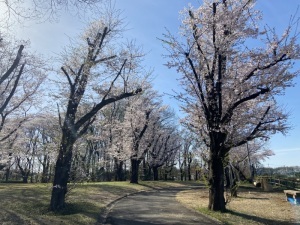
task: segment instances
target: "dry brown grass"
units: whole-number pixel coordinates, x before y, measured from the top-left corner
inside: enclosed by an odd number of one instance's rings
[[[284,193],[281,191],[263,192],[260,188],[242,187],[239,190],[238,197],[230,200],[226,207],[228,211],[225,213],[212,212],[207,210],[208,200],[208,192],[207,188],[203,188],[196,190],[183,191],[177,194],[177,200],[186,206],[200,211],[201,212],[217,219],[226,224],[237,224],[262,225],[266,224],[275,225],[289,225],[300,224],[300,206],[293,206],[288,202],[286,201]]]

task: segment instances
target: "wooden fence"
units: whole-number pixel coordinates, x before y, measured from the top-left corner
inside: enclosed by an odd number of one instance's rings
[[[300,180],[298,179],[292,178],[294,179],[288,178],[282,178],[271,176],[259,176],[255,179],[260,182],[264,179],[267,180],[268,183],[274,186],[278,186],[287,188],[291,189],[300,190]]]

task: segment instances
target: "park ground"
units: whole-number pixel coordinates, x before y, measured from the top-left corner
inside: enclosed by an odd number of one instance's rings
[[[289,225],[300,224],[300,207],[292,205],[286,201],[282,190],[274,190],[271,192],[264,192],[260,189],[248,185],[239,187],[238,197],[230,200],[227,206],[228,212],[220,214],[221,213],[211,212],[206,209],[208,200],[208,191],[203,184],[198,183],[164,182],[142,182],[138,185],[127,182],[103,182],[99,183],[90,183],[78,184],[72,188],[68,196],[67,205],[66,209],[59,213],[48,212],[48,205],[50,200],[51,184],[16,184],[0,183],[0,196],[1,200],[0,209],[0,225],[24,224],[37,225],[43,224],[47,225],[54,224],[68,225],[75,224],[81,225],[88,224],[100,224],[101,216],[109,203],[123,196],[141,191],[146,191],[177,186],[199,186],[199,189],[191,189],[184,191],[178,193],[176,198],[179,202],[187,207],[217,219],[226,224],[270,224]]]

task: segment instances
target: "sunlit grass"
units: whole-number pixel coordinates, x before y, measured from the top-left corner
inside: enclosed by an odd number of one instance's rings
[[[210,217],[218,220],[227,225],[243,224],[252,225],[276,224],[281,225],[286,225],[299,224],[299,213],[296,212],[300,210],[300,207],[293,206],[285,200],[284,194],[282,191],[264,192],[260,189],[249,186],[241,186],[238,193],[239,198],[234,198],[226,205],[227,209],[226,213],[214,212],[208,209],[208,192],[207,188],[203,188],[195,190],[191,190],[183,191],[177,194],[177,200],[187,207],[194,209]]]

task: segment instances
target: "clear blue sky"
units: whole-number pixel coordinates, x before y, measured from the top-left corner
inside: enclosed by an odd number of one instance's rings
[[[148,53],[144,64],[154,69],[154,76],[156,77],[154,81],[154,87],[161,92],[172,93],[172,89],[178,89],[178,84],[176,80],[179,76],[175,71],[167,69],[163,64],[167,61],[162,57],[164,51],[160,42],[156,37],[161,37],[165,31],[165,27],[176,33],[180,23],[178,12],[190,2],[195,6],[200,5],[202,1],[162,0],[116,0],[116,8],[123,10],[123,16],[128,24],[129,31],[125,32],[127,37],[136,39],[137,43],[143,46],[144,50]],[[300,76],[295,81],[295,87],[287,89],[285,95],[277,99],[290,113],[290,123],[292,128],[286,136],[278,134],[270,138],[269,148],[273,150],[276,155],[271,157],[267,161],[263,162],[265,166],[277,167],[278,166],[293,166],[300,165],[300,145],[298,141],[300,138],[300,89]],[[80,31],[84,24],[72,16],[65,15],[61,18],[59,23],[53,23],[33,24],[22,29],[16,27],[15,32],[19,38],[27,39],[31,39],[32,47],[37,51],[46,55],[53,55],[60,52],[62,47],[67,44],[69,37],[75,37]],[[295,13],[297,8],[300,4],[299,0],[258,0],[257,4],[257,8],[263,12],[264,17],[263,24],[267,24],[273,27],[275,26],[278,31],[281,31],[287,26],[290,16]],[[165,96],[165,103],[169,104],[174,108],[178,108],[176,101]],[[300,60],[296,65],[296,69],[300,69]]]

